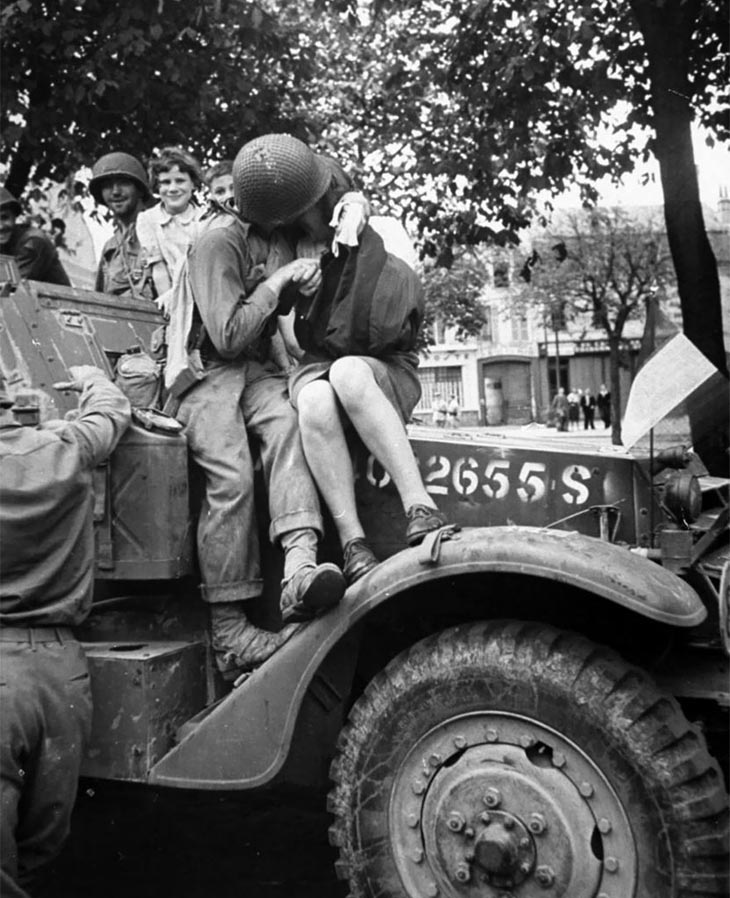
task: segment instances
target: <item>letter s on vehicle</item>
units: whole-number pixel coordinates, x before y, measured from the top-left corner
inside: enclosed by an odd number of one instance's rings
[[[586,482],[590,480],[591,476],[590,470],[586,467],[582,465],[572,465],[564,470],[562,477],[562,482],[571,492],[563,492],[561,497],[568,504],[580,505],[585,503],[588,499],[590,494]]]

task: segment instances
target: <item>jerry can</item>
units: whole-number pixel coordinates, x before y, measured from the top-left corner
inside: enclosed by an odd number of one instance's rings
[[[193,527],[189,499],[187,442],[178,421],[156,410],[134,409],[132,422],[107,463],[96,470],[94,480],[97,577],[104,579],[177,579],[191,572],[193,563],[192,536]]]

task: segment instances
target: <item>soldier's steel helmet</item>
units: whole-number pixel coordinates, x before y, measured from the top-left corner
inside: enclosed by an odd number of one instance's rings
[[[89,189],[96,202],[102,203],[101,189],[104,181],[115,176],[123,177],[135,182],[142,192],[145,200],[151,198],[151,193],[146,171],[139,160],[129,154],[122,152],[112,152],[101,157],[94,165],[92,169],[92,177],[89,183]]]
[[[288,134],[269,134],[255,139],[244,145],[235,158],[233,166],[233,179],[236,204],[244,220],[265,226],[272,226],[291,222],[321,199],[331,184],[331,171],[325,160],[318,156],[304,143]]]
[[[0,189],[0,208],[10,208],[16,216],[21,214],[22,210],[21,204],[19,202],[3,185]]]

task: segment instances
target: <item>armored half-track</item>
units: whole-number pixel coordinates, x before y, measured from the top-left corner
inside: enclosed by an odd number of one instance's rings
[[[727,800],[723,779],[727,740],[729,624],[728,480],[705,474],[700,459],[681,447],[650,455],[545,436],[539,439],[485,432],[461,434],[414,426],[409,433],[427,488],[457,528],[444,528],[416,548],[405,548],[403,513],[388,475],[364,450],[356,456],[358,500],[363,522],[382,564],[351,588],[338,608],[308,624],[271,659],[234,687],[219,680],[208,645],[205,610],[198,593],[194,538],[200,484],[188,461],[183,429],[155,411],[136,411],[135,421],[95,480],[96,592],[93,610],[81,634],[89,658],[96,712],[83,775],[175,788],[238,790],[330,784],[331,840],[339,849],[338,871],[354,896],[443,896],[613,898],[727,895]],[[118,360],[135,349],[146,350],[161,319],[154,304],[17,280],[7,266],[0,304],[0,361],[20,421],[31,427],[76,408],[76,395],[53,390],[74,364],[96,364],[114,377]],[[281,556],[266,543],[266,502],[258,502],[267,589],[252,613],[261,625],[276,629]],[[326,540],[323,553],[339,561],[336,543]]]

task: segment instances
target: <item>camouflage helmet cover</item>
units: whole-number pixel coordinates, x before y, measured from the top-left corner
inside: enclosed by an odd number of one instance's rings
[[[244,145],[235,158],[233,166],[234,193],[238,209],[245,220],[264,226],[272,226],[289,223],[318,202],[326,192],[332,181],[331,171],[326,162],[301,141],[288,134],[268,134],[253,140]]]
[[[115,176],[127,178],[136,183],[141,190],[145,201],[151,197],[151,193],[146,171],[139,160],[129,154],[122,152],[112,152],[101,157],[94,165],[92,169],[92,177],[89,183],[89,189],[95,200],[99,203],[103,202],[101,192],[102,186],[104,181]]]

